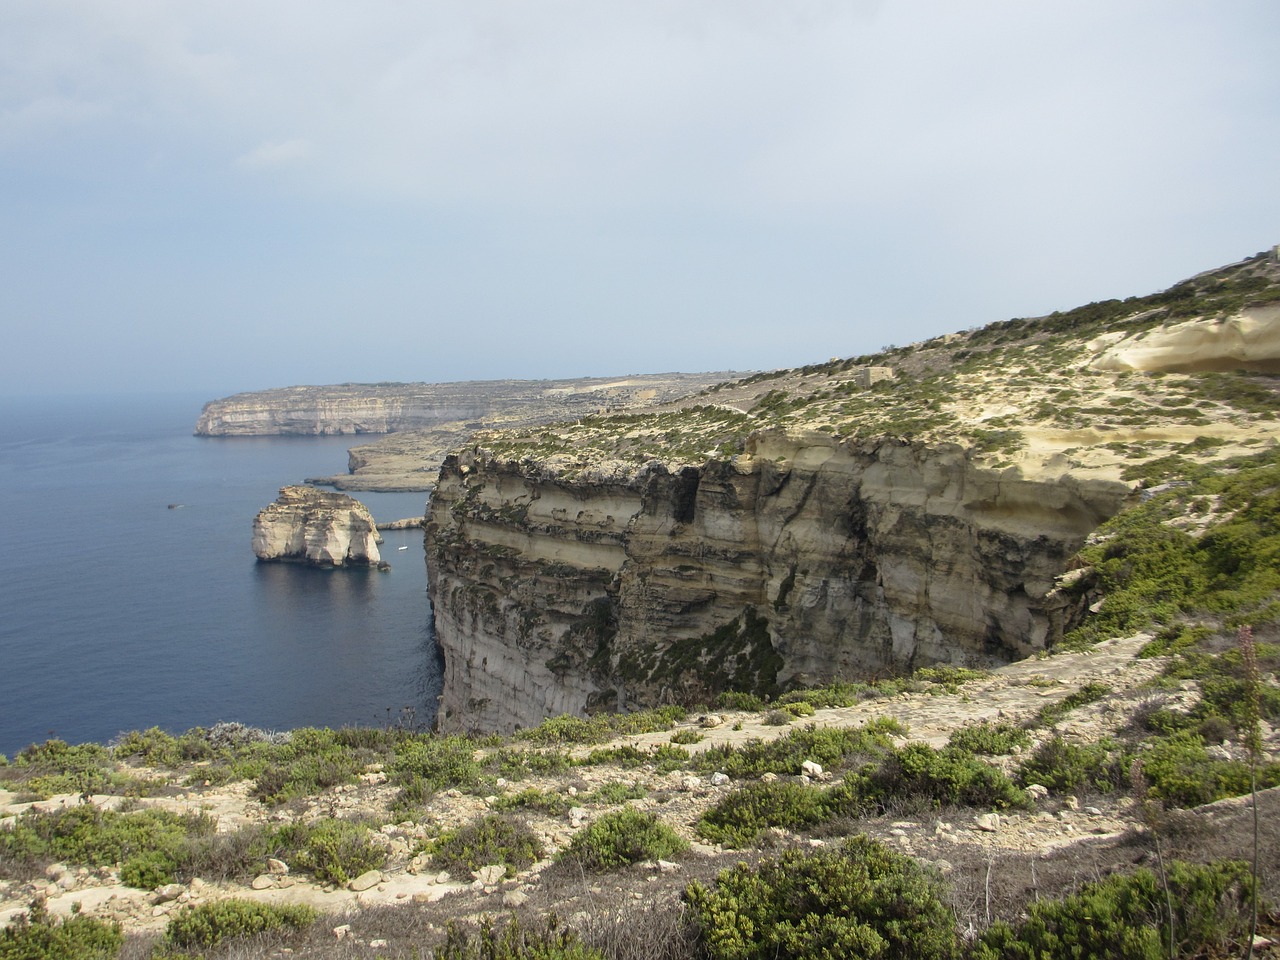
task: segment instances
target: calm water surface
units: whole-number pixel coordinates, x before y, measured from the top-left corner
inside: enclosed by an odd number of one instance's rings
[[[353,438],[198,438],[190,435],[204,398],[163,396],[0,400],[0,566],[0,752],[11,755],[22,746],[54,736],[74,742],[109,740],[121,731],[156,725],[174,732],[230,719],[272,729],[411,721],[422,725],[433,719],[441,672],[429,621],[421,533],[387,532],[382,554],[394,567],[389,573],[361,570],[328,571],[256,562],[250,547],[253,516],[286,484],[343,471]],[[425,494],[356,494],[380,521],[422,514]]]

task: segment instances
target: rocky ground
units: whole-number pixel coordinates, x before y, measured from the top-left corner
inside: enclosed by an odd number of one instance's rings
[[[146,892],[121,885],[116,869],[88,870],[53,864],[37,882],[0,882],[0,923],[9,922],[34,899],[44,899],[54,915],[77,911],[118,920],[130,932],[158,932],[173,912],[194,904],[232,896],[269,902],[310,904],[333,919],[327,928],[375,947],[379,927],[400,928],[382,906],[426,911],[422,923],[443,923],[447,917],[518,909],[555,910],[581,926],[629,909],[675,906],[686,883],[761,852],[726,851],[699,841],[692,828],[700,815],[735,787],[726,776],[595,765],[513,783],[498,780],[496,793],[485,798],[450,789],[434,796],[419,819],[382,826],[378,840],[389,852],[388,864],[340,888],[294,874],[284,862],[267,861],[249,885],[199,880]],[[834,826],[800,838],[775,829],[764,848],[797,843],[821,846],[841,832],[864,832],[937,866],[953,878],[957,912],[977,922],[1009,910],[1032,894],[1048,894],[1124,862],[1150,857],[1141,811],[1128,799],[1104,795],[1049,797],[1037,790],[1034,809],[998,815],[981,811],[904,809],[901,814]],[[956,728],[980,720],[1024,721],[1092,681],[1104,681],[1112,692],[1099,701],[1071,711],[1055,726],[1034,731],[1038,739],[1060,732],[1088,742],[1127,727],[1134,709],[1152,696],[1148,683],[1163,668],[1162,660],[1134,658],[1147,636],[1105,642],[1091,650],[1017,662],[959,686],[953,693],[912,693],[818,712],[804,721],[827,726],[858,726],[880,717],[893,717],[910,728],[906,738],[941,747]],[[504,795],[533,787],[574,798],[618,782],[635,785],[644,796],[631,804],[652,811],[691,842],[690,852],[679,858],[596,877],[575,875],[553,859],[586,824],[612,806],[595,803],[570,807],[562,817],[529,812],[528,821],[547,847],[548,857],[509,881],[498,866],[460,877],[435,869],[415,848],[420,840],[481,817]],[[128,802],[183,812],[206,812],[224,833],[254,822],[366,815],[383,819],[396,792],[376,766],[354,785],[343,785],[282,808],[268,808],[250,797],[248,781],[213,787],[175,785],[163,795]],[[1184,856],[1243,856],[1248,847],[1249,798],[1239,798],[1185,813],[1178,825],[1178,854]],[[642,748],[666,744],[683,729],[703,736],[690,750],[780,736],[790,728],[767,725],[760,713],[727,713],[693,718],[674,729],[618,740]],[[125,797],[64,795],[22,803],[14,793],[0,791],[0,830],[27,809],[46,810],[86,802],[112,809],[126,802]],[[1279,788],[1261,794],[1267,861],[1274,872],[1280,841]],[[1188,706],[1199,696],[1194,681],[1161,696]],[[1266,727],[1268,755],[1275,759],[1280,738]],[[820,780],[830,775],[812,768],[808,776]],[[1002,758],[1012,768],[1018,757]]]

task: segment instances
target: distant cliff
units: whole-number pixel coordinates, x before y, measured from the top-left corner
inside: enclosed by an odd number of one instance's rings
[[[297,386],[239,394],[206,403],[195,427],[195,435],[207,436],[383,434],[448,426],[457,430],[499,425],[520,426],[640,404],[661,402],[691,393],[737,374],[723,372],[702,374],[664,374],[606,378],[524,381],[506,380],[441,383],[394,383]]]
[[[258,513],[253,526],[252,549],[259,560],[300,562],[325,567],[360,566],[378,566],[382,562],[377,544],[381,541],[374,521],[367,508],[358,501],[346,495],[305,486],[288,486],[281,489],[279,499]]]

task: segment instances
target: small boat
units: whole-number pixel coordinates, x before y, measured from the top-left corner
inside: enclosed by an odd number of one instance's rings
[[[408,549],[408,545],[402,545],[397,548],[397,549],[402,551]]]

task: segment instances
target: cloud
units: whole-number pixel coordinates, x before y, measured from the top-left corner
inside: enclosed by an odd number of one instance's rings
[[[111,309],[137,356],[150,354],[142,339],[180,314],[222,329],[228,365],[269,331],[276,342],[339,343],[351,318],[378,318],[368,329],[439,365],[445,378],[508,357],[498,376],[618,369],[611,356],[648,367],[765,366],[857,352],[995,319],[1145,291],[1279,240],[1280,6],[1269,0],[1210,5],[1188,0],[1030,4],[1017,0],[537,0],[367,0],[222,0],[211,5],[150,0],[12,0],[0,5],[0,181],[19,213],[0,227],[17,279],[0,292],[0,316],[24,316],[33,355],[57,355],[41,331],[73,329],[87,311]],[[327,370],[353,363],[346,353],[329,358]],[[490,347],[467,353],[478,330]],[[296,334],[323,322],[324,336]],[[643,351],[627,334],[644,329]]]
[[[268,141],[261,143],[234,160],[234,166],[250,170],[262,170],[294,166],[311,156],[311,145],[307,140],[297,138],[280,141]]]

